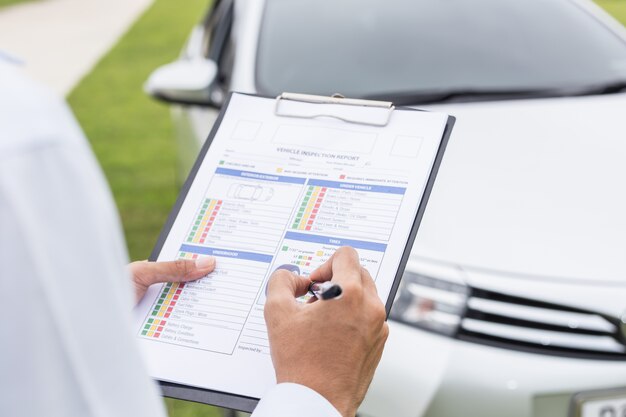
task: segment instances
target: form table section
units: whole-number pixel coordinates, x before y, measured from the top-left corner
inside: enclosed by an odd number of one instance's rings
[[[306,190],[290,225],[291,230],[295,230],[361,239],[365,238],[384,242],[389,240],[406,188],[399,187],[370,185],[320,180],[309,180],[306,186]]]
[[[222,168],[218,168],[206,191],[186,236],[185,243],[203,246],[264,253],[275,253],[293,210],[294,205],[301,193],[305,179]]]
[[[268,255],[189,245],[181,245],[180,258],[189,258],[195,256],[211,255],[217,257],[217,269],[202,279],[193,282],[164,284],[145,320],[140,332],[141,337],[177,345],[227,354],[232,354],[251,310],[272,258]]]
[[[367,269],[375,280],[378,275],[381,263],[387,248],[386,244],[348,239],[340,239],[331,237],[294,232],[287,232],[281,244],[281,250],[276,254],[267,275],[277,269],[290,266],[289,270],[293,271],[299,275],[307,276],[331,257],[340,246],[351,246],[358,250],[360,264]],[[246,322],[237,346],[238,350],[246,350],[270,354],[267,330],[263,316],[263,309],[266,299],[265,290],[262,290],[255,305],[252,309]],[[306,303],[311,297],[310,293],[298,298],[299,302]]]

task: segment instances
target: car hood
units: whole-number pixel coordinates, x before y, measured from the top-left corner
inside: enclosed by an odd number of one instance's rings
[[[468,270],[483,271],[510,277],[525,276],[556,282],[561,281],[619,286],[626,284],[626,94],[601,96],[429,106],[428,110],[441,111],[456,116],[457,120],[412,251],[414,255],[454,264]]]

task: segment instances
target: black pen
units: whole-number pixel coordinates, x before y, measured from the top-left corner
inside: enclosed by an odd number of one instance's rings
[[[320,282],[312,281],[309,287],[309,292],[314,295],[321,300],[327,300],[336,299],[340,297],[342,293],[342,289],[340,285],[333,283],[329,281],[324,282]]]

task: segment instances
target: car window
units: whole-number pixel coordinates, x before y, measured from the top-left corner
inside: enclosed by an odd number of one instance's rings
[[[230,36],[226,41],[219,61],[218,62],[219,67],[218,80],[224,91],[228,91],[230,88],[232,77],[233,68],[234,62],[234,50],[233,43]]]
[[[597,20],[572,2],[561,0],[309,0],[267,0],[258,47],[256,74],[258,91],[273,95],[286,91],[326,94],[338,93],[359,97],[408,91],[460,89],[533,89],[583,86],[626,79],[626,46],[623,40]]]
[[[216,83],[213,88],[218,88],[223,91],[228,91],[230,84],[233,65],[233,47],[231,39],[231,31],[233,19],[233,9],[234,5],[232,0],[221,0],[216,2],[204,21],[205,33],[203,56],[214,61],[218,64],[218,74]]]
[[[232,0],[217,0],[205,18],[203,24],[205,28],[204,51],[204,56],[217,62],[222,52],[225,36],[225,32],[230,32],[230,24],[232,20],[232,10],[233,4]]]

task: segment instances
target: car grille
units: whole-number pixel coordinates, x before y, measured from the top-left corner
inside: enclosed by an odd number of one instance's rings
[[[581,309],[519,297],[477,288],[471,288],[467,303],[467,307],[456,336],[459,340],[537,353],[605,360],[626,360],[626,342],[621,334],[619,320],[605,315]]]

